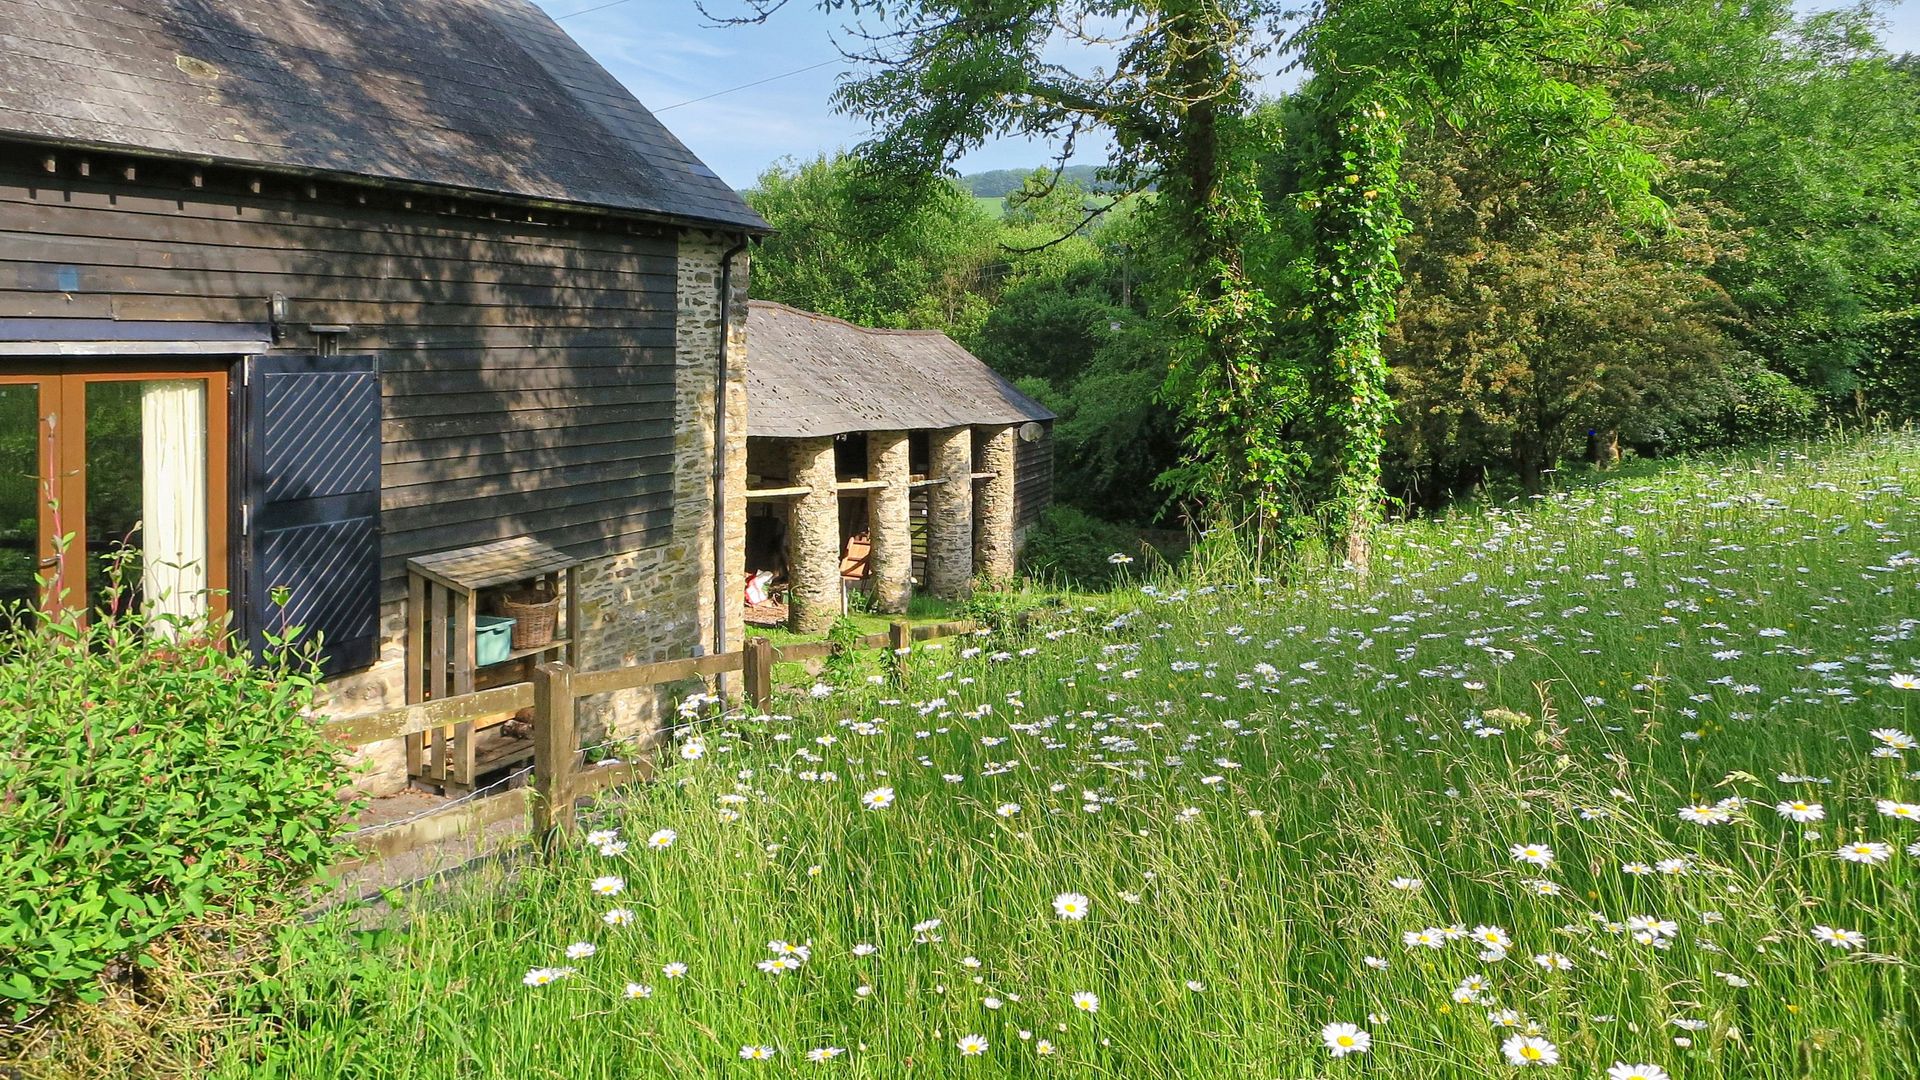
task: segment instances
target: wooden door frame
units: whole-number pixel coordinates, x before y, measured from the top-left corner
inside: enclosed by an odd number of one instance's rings
[[[68,596],[63,608],[84,612],[90,607],[85,555],[86,429],[86,388],[90,383],[132,381],[195,380],[205,383],[204,409],[206,420],[206,570],[209,611],[218,621],[230,612],[230,372],[236,360],[211,357],[199,362],[174,360],[163,367],[152,366],[152,359],[95,357],[79,358],[26,358],[0,369],[0,385],[39,385],[41,494],[51,493],[64,523],[78,523],[72,531],[81,545],[77,569],[55,549],[54,509],[43,502],[41,509],[41,568],[59,571],[41,600],[49,608],[64,590]]]

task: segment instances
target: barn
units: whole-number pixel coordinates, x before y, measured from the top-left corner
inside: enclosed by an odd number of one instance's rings
[[[546,15],[526,0],[1,0],[7,47],[0,55],[0,477],[0,599],[89,610],[104,602],[109,554],[134,549],[130,599],[169,613],[224,613],[251,640],[293,625],[322,646],[329,712],[339,716],[520,679],[543,657],[598,668],[738,648],[746,438],[742,363],[748,243],[766,224]],[[486,725],[424,736],[381,753],[366,785],[376,791],[415,780],[458,791],[532,753]],[[659,703],[636,693],[592,705],[614,730],[649,722]]]
[[[787,625],[802,633],[823,630],[841,613],[853,588],[867,590],[876,611],[902,612],[915,585],[938,597],[962,598],[977,581],[993,585],[1013,579],[1020,540],[1051,500],[1053,415],[955,342],[938,331],[874,329],[772,302],[752,301],[749,318],[746,570],[785,582]]]

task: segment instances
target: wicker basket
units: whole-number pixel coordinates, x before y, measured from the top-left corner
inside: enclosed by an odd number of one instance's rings
[[[542,584],[528,589],[498,594],[495,605],[498,614],[515,618],[512,633],[512,646],[517,651],[545,646],[554,640],[560,601],[560,597]]]

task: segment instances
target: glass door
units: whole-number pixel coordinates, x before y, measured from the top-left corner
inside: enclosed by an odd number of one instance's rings
[[[27,601],[68,610],[117,611],[144,608],[154,614],[190,618],[226,609],[226,378],[221,368],[156,371],[129,366],[71,366],[0,376],[0,601]],[[41,596],[36,572],[48,585]]]
[[[52,532],[44,518],[47,504],[46,481],[47,471],[42,464],[42,384],[31,381],[15,381],[0,375],[0,626],[11,622],[40,600],[36,577],[52,568],[45,563],[52,553],[45,542]]]

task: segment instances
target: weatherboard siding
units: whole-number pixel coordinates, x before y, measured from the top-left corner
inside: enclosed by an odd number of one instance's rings
[[[1018,535],[1032,526],[1053,499],[1053,461],[1052,422],[1044,423],[1045,433],[1037,442],[1016,441],[1015,454],[1014,527]]]
[[[73,176],[75,155],[61,152],[59,176],[38,168],[43,154],[0,144],[0,313],[4,317],[264,324],[271,294],[285,295],[296,334],[280,352],[318,351],[307,325],[346,325],[340,352],[376,354],[382,375],[382,582],[388,600],[403,594],[406,557],[526,532],[586,559],[667,542],[674,503],[677,237],[670,233],[634,234],[617,222],[606,228],[494,220],[475,212],[435,213],[449,200],[419,197],[410,211],[385,192],[359,206],[351,189],[324,185],[310,198],[306,182],[267,178],[256,195],[240,174],[208,171],[196,189],[186,168],[143,164],[125,181],[122,159],[94,158],[92,177]]]

